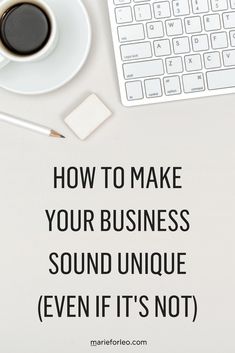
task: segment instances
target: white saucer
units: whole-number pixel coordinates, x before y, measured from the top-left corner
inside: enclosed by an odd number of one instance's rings
[[[25,94],[40,94],[52,91],[64,85],[76,75],[82,67],[85,62],[89,52],[91,41],[91,28],[89,18],[86,10],[81,0],[71,0],[67,1],[61,0],[46,0],[55,13],[58,24],[59,32],[59,39],[55,50],[47,57],[41,61],[33,63],[10,63],[5,67],[0,70],[0,87],[16,93]]]

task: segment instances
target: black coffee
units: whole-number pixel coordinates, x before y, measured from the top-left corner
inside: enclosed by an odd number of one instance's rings
[[[19,3],[14,6],[8,9],[4,14],[1,19],[0,27],[0,31],[1,39],[6,48],[12,52],[18,55],[25,56],[34,54],[41,50],[46,44],[50,36],[51,31],[49,18],[45,12],[39,7],[33,4],[29,3]]]

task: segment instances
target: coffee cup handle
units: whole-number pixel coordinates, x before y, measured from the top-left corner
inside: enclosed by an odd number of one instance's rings
[[[0,54],[0,69],[4,68],[10,61],[2,56]]]

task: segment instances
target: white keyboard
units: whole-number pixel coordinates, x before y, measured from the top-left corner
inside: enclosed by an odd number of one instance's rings
[[[215,95],[235,92],[235,0],[108,0],[114,46],[122,103],[126,106],[139,105]]]

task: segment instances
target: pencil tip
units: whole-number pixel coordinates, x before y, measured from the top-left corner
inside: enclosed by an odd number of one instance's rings
[[[64,138],[66,137],[56,131],[52,130],[51,131],[50,135],[51,137],[60,138]]]

